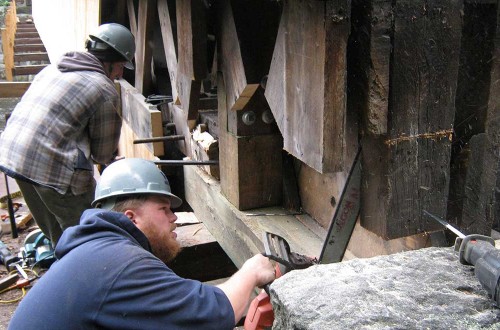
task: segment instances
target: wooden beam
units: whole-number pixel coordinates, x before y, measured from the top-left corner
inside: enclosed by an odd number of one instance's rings
[[[177,237],[182,249],[178,256],[167,265],[178,275],[182,277],[202,281],[209,281],[221,278],[229,277],[237,271],[236,267],[218,243],[202,223],[180,226],[176,229]]]
[[[136,37],[137,33],[137,21],[135,12],[134,1],[132,0],[127,0],[127,11],[129,19],[130,29],[130,30],[134,37]]]
[[[31,82],[0,82],[0,98],[22,97],[31,84]]]
[[[177,60],[176,41],[176,37],[173,33],[172,26],[168,4],[167,0],[158,0],[158,12],[165,55],[170,79],[170,83],[172,90],[172,96],[175,104],[179,104],[178,98],[178,94],[176,86],[177,82]]]
[[[449,179],[449,165],[451,150],[451,137],[455,110],[454,105],[459,59],[461,24],[461,4],[457,1],[441,1],[430,3],[423,1],[412,1],[406,0],[394,2],[393,11],[394,17],[393,46],[391,62],[391,75],[388,135],[367,135],[363,137],[363,180],[361,225],[386,239],[393,239],[439,228],[438,224],[423,216],[423,209],[445,219]]]
[[[136,45],[135,62],[136,60],[135,71],[135,87],[144,95],[150,95],[152,92],[152,69],[151,67],[153,50],[152,52],[153,32],[154,24],[150,23],[156,21],[156,0],[141,0],[139,3],[137,23]]]
[[[195,212],[196,216],[208,229],[237,267],[240,268],[247,259],[256,254],[263,252],[262,235],[266,230],[286,238],[289,243],[292,251],[314,257],[320,255],[323,239],[317,236],[293,215],[285,215],[289,212],[280,207],[261,208],[252,210],[252,214],[263,214],[258,216],[245,212],[239,211],[222,195],[219,181],[210,176],[196,166],[184,166],[184,179],[186,200]],[[284,214],[274,216],[265,214]]]
[[[207,26],[206,9],[202,0],[177,0],[176,5],[177,29],[178,53],[178,62],[176,78],[176,86],[182,109],[186,110],[189,119],[196,119],[201,88],[201,81],[206,78],[208,72],[207,65]]]
[[[335,1],[321,2],[310,0],[306,1],[289,1],[284,4],[277,40],[265,93],[284,140],[284,149],[294,156],[321,173],[343,171],[346,151],[346,74],[347,70],[346,55],[347,44],[350,28],[350,1]]]
[[[120,138],[119,149],[120,155],[128,157],[135,157],[149,159],[153,159],[157,156],[162,156],[164,153],[163,142],[159,142],[142,144],[133,144],[133,140],[141,138],[149,138],[163,136],[162,118],[161,112],[157,110],[155,106],[145,102],[144,97],[136,88],[132,86],[122,78],[119,82],[120,86],[121,104],[122,117],[123,121],[122,126],[122,134]]]

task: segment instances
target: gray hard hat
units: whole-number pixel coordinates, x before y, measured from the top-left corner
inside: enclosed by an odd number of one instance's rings
[[[96,207],[99,203],[101,208],[110,209],[114,206],[117,198],[129,195],[141,195],[146,194],[167,196],[170,200],[172,209],[178,207],[182,204],[182,200],[178,197],[172,194],[168,180],[164,173],[151,161],[138,158],[126,158],[115,162],[105,168],[97,184],[95,194],[95,198],[91,206]]]
[[[110,47],[121,55],[127,63],[125,66],[129,69],[134,69],[132,62],[135,52],[135,39],[129,29],[117,23],[107,23],[99,26],[95,32],[89,34],[91,41],[86,47],[90,50],[103,50]]]

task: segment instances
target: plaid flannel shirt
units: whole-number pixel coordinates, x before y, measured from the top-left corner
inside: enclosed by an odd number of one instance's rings
[[[101,63],[93,55],[83,52],[72,52],[64,55],[58,65],[50,65],[37,75],[30,87],[14,110],[0,138],[0,169],[15,178],[50,187],[63,194],[71,191],[75,196],[95,188],[95,181],[93,177],[93,162],[104,164],[110,162],[116,154],[121,126],[121,119],[117,112],[118,94],[112,81],[106,76]]]

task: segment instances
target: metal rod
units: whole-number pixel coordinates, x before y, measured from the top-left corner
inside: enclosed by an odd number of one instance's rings
[[[5,182],[7,195],[8,210],[10,221],[12,234],[12,238],[17,238],[18,236],[17,228],[15,220],[13,205],[12,198],[10,194],[8,183],[8,176],[4,173]]]
[[[156,137],[150,138],[138,139],[133,141],[133,144],[138,144],[155,142],[170,141],[176,141],[183,140],[185,139],[184,135],[169,135],[171,136]]]
[[[442,224],[444,226],[450,230],[454,233],[459,237],[461,238],[465,238],[466,236],[458,230],[445,221],[438,217],[432,214],[425,210],[423,210],[423,213]]]
[[[160,161],[155,161],[153,162],[157,165],[164,166],[173,166],[194,165],[218,165],[219,161],[218,160],[198,161],[194,161],[190,160],[186,161],[187,160],[162,160]]]

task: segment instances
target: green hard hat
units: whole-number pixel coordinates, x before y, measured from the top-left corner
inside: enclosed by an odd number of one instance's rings
[[[130,69],[134,69],[132,62],[135,52],[135,39],[129,29],[117,23],[107,23],[99,26],[95,32],[88,35],[92,41],[87,47],[91,50],[99,50],[105,47],[105,48],[110,47],[121,55],[128,63],[124,66]],[[102,45],[103,42],[106,46]]]
[[[170,200],[172,209],[178,207],[182,204],[182,200],[178,197],[172,194],[168,180],[164,173],[151,161],[138,158],[126,158],[117,161],[105,168],[97,184],[95,192],[95,198],[91,206],[96,207],[99,203],[101,208],[110,209],[114,206],[117,198],[129,195],[139,195],[146,194],[167,196]]]

